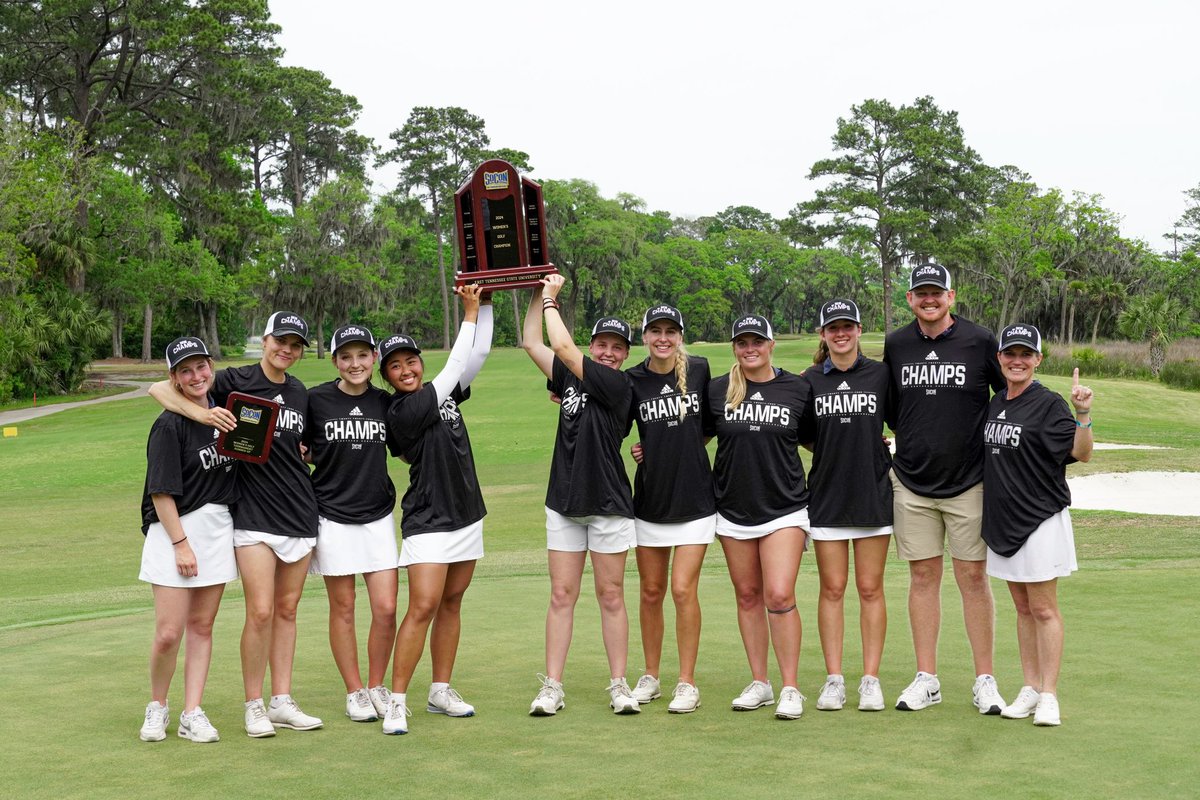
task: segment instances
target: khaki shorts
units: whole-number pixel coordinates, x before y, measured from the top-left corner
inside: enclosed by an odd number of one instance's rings
[[[909,562],[944,556],[947,539],[952,558],[964,561],[986,561],[988,550],[981,536],[983,489],[981,483],[955,496],[947,498],[933,498],[917,495],[905,486],[892,471],[890,475],[894,498],[894,535],[898,557]]]

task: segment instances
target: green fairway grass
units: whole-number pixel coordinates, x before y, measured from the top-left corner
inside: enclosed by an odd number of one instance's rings
[[[631,718],[611,714],[596,600],[586,576],[565,681],[567,709],[550,719],[527,716],[543,665],[543,630],[547,599],[543,500],[558,409],[547,400],[545,380],[520,350],[498,349],[474,384],[472,400],[463,406],[489,511],[485,524],[486,554],[464,602],[463,637],[453,685],[479,710],[473,719],[452,719],[423,711],[430,667],[420,664],[410,692],[410,735],[393,738],[344,717],[344,690],[326,645],[326,598],[320,578],[310,578],[301,603],[294,692],[306,711],[325,718],[325,729],[255,741],[244,736],[238,644],[243,614],[240,583],[229,585],[216,626],[213,664],[203,705],[223,736],[218,745],[198,746],[174,735],[182,700],[182,658],[171,691],[172,724],[166,742],[147,744],[136,738],[148,692],[147,657],[154,626],[150,588],[136,580],[140,558],[139,506],[147,432],[159,408],[148,398],[104,403],[21,423],[19,437],[0,440],[0,743],[4,798],[125,798],[164,794],[209,797],[714,797],[1195,797],[1200,768],[1195,754],[1200,703],[1191,685],[1200,580],[1200,518],[1074,511],[1080,572],[1059,584],[1067,635],[1060,691],[1064,725],[1054,730],[978,714],[971,704],[972,668],[956,589],[947,572],[939,669],[943,704],[915,714],[890,708],[915,669],[906,616],[907,568],[892,557],[885,582],[891,622],[881,674],[889,709],[872,715],[854,711],[860,664],[856,598],[848,595],[845,667],[850,696],[846,711],[817,712],[814,705],[824,674],[815,624],[817,577],[811,553],[803,561],[797,591],[804,628],[800,688],[810,699],[802,720],[777,722],[768,709],[734,714],[727,703],[750,680],[720,546],[710,548],[701,579],[704,626],[697,676],[703,706],[690,716],[665,713],[676,664],[670,601],[663,664],[664,696]],[[1132,381],[1088,380],[1094,389],[1097,441],[1162,445],[1172,450],[1098,451],[1090,464],[1070,467],[1071,474],[1152,469],[1200,471],[1200,426],[1194,422],[1195,394]],[[997,602],[996,674],[1006,699],[1021,687],[1012,604],[1003,582],[992,582]],[[636,570],[629,558],[626,592],[631,618],[629,681],[640,675]],[[775,362],[795,372],[812,362],[813,336],[779,341]],[[309,357],[293,370],[309,386],[334,377],[332,365]],[[728,343],[690,346],[723,374],[731,361]],[[392,475],[402,492],[408,468],[393,460]],[[360,645],[368,619],[364,590],[359,603]],[[436,372],[446,354],[428,352],[428,375]],[[1070,379],[1049,376],[1047,386],[1064,392]]]

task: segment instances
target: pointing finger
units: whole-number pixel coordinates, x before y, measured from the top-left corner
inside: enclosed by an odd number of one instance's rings
[[[1073,387],[1076,387],[1080,385],[1079,372],[1079,367],[1075,367],[1073,373]]]

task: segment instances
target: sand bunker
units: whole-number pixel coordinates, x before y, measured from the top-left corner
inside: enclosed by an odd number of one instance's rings
[[[1074,509],[1112,510],[1136,513],[1166,515],[1200,516],[1200,473],[1147,471],[1126,473],[1100,473],[1068,479]]]

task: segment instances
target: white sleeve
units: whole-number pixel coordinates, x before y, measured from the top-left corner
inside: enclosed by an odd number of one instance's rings
[[[437,395],[437,401],[440,406],[449,396],[453,389],[458,383],[464,371],[469,354],[473,346],[477,324],[469,322],[463,322],[456,340],[450,352],[446,363],[442,370],[432,381]]]
[[[466,366],[462,375],[459,380],[459,387],[466,389],[481,370],[490,352],[493,334],[493,305],[489,303],[480,306],[473,346],[467,360]]]

